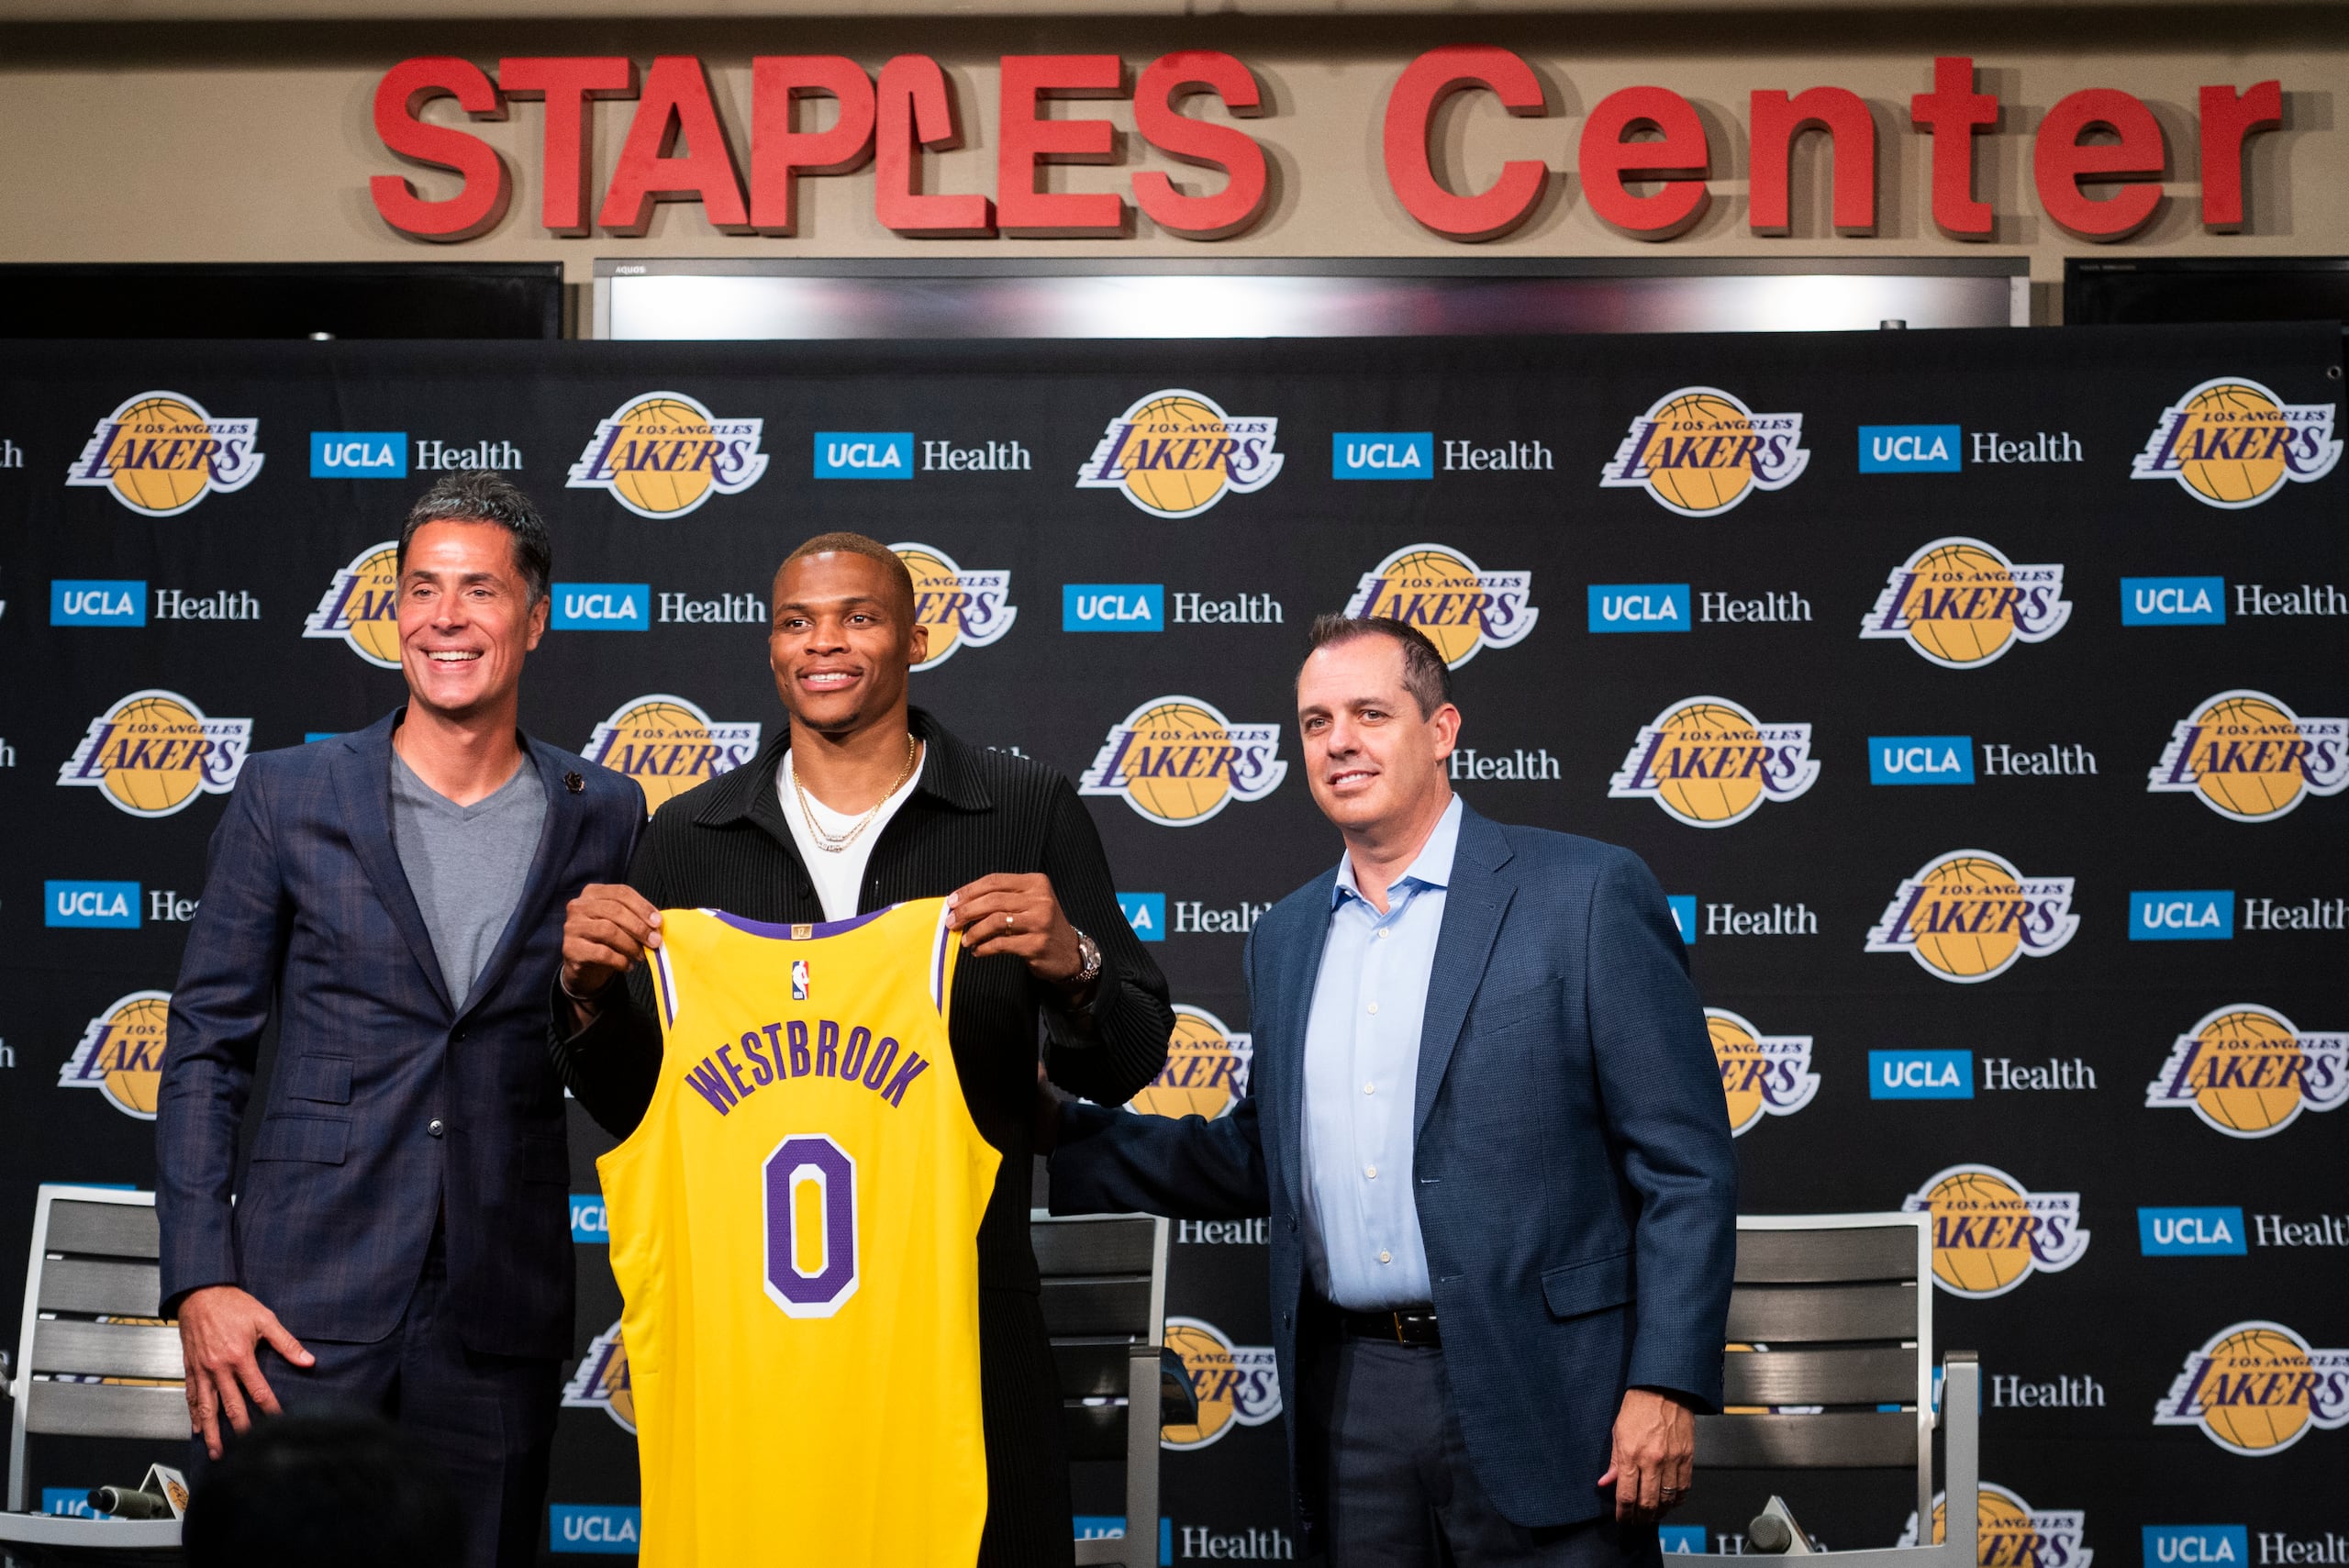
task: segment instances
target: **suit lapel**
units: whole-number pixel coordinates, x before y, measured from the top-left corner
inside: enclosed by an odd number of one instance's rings
[[[392,837],[389,803],[392,717],[366,728],[328,743],[340,747],[330,770],[354,853],[374,886],[380,901],[406,942],[425,979],[445,1012],[452,1009],[434,945],[399,861]]]
[[[541,835],[523,891],[493,952],[468,993],[468,1014],[492,994],[528,941],[546,903],[558,890],[585,815],[585,795],[569,790],[556,753],[525,735],[525,765],[537,768],[547,803]]]
[[[1270,1046],[1276,1057],[1276,1069],[1271,1075],[1275,1092],[1267,1106],[1275,1124],[1275,1136],[1265,1141],[1280,1152],[1277,1163],[1294,1213],[1302,1213],[1301,1165],[1305,1051],[1312,998],[1327,939],[1330,902],[1334,894],[1337,873],[1334,867],[1310,884],[1311,894],[1295,922],[1298,929],[1290,939],[1275,944],[1279,957],[1270,977],[1276,992],[1267,999],[1257,1040],[1259,1051]]]
[[[1414,1105],[1414,1139],[1424,1129],[1514,891],[1514,883],[1497,873],[1510,856],[1506,840],[1489,820],[1465,806],[1431,975],[1421,1033]]]

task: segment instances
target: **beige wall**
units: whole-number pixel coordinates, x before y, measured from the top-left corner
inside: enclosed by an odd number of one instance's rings
[[[1917,11],[1895,3],[1874,9],[1608,12],[1110,19],[1010,15],[939,18],[406,19],[351,25],[293,20],[0,27],[0,261],[559,260],[583,283],[593,259],[662,256],[1429,256],[2023,254],[2044,295],[2067,254],[2349,253],[2349,129],[2338,124],[2349,59],[2343,8],[2238,5]],[[401,169],[373,137],[369,105],[384,67],[415,53],[459,53],[493,67],[500,54],[695,52],[709,61],[740,159],[747,156],[749,57],[764,52],[845,52],[873,68],[901,50],[936,54],[958,85],[968,146],[936,161],[935,190],[993,190],[996,57],[1005,52],[1110,51],[1138,68],[1169,48],[1224,48],[1256,69],[1273,112],[1249,125],[1277,167],[1273,208],[1249,235],[1211,245],[1180,239],[1141,219],[1128,241],[915,241],[874,222],[872,172],[804,181],[797,239],[720,235],[691,206],[663,205],[646,237],[554,239],[539,228],[540,106],[519,103],[507,122],[467,125],[501,149],[517,175],[517,201],[494,232],[461,246],[423,245],[390,231],[367,199],[367,176]],[[1561,172],[1536,218],[1505,240],[1457,246],[1420,229],[1388,191],[1380,153],[1380,113],[1400,65],[1424,48],[1454,40],[1501,43],[1528,56],[1547,81],[1556,112],[1545,119],[1510,119],[1486,95],[1455,101],[1440,131],[1458,182],[1481,185],[1507,158],[1542,158]],[[1581,116],[1612,89],[1644,82],[1671,87],[1695,101],[1714,139],[1714,205],[1695,230],[1660,246],[1626,239],[1598,223],[1569,176]],[[2170,142],[2169,201],[2147,230],[2116,246],[2072,240],[2041,214],[2032,184],[2030,129],[2056,97],[2087,84],[2122,87],[2149,102]],[[1881,145],[1881,226],[1875,239],[1840,239],[1827,227],[1822,160],[1798,154],[1794,235],[1764,240],[1745,230],[1746,93],[1846,85],[1875,106]],[[1928,88],[1934,53],[1971,53],[2006,108],[1998,133],[1981,139],[1977,188],[1998,214],[1994,243],[1960,246],[1935,232],[1927,209],[1928,140],[1908,128],[1908,96]],[[2253,143],[2250,232],[2211,237],[2199,226],[2196,88],[2274,76],[2285,85],[2285,128]],[[1052,189],[1122,191],[1140,167],[1199,179],[1129,136],[1123,166],[1056,169]],[[596,188],[608,174],[632,105],[596,108]],[[1124,104],[1083,103],[1063,112],[1131,124]],[[428,195],[453,190],[453,180],[416,172]]]

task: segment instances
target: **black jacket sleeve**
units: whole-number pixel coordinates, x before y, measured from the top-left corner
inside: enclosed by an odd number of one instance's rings
[[[1044,999],[1047,1073],[1052,1082],[1073,1094],[1105,1105],[1120,1106],[1151,1083],[1164,1069],[1174,1024],[1167,982],[1132,931],[1121,912],[1097,827],[1069,783],[1056,779],[1043,866],[1066,918],[1094,940],[1103,953],[1103,970],[1094,1001],[1082,1018],[1066,1013],[1048,987]]]
[[[639,962],[599,999],[599,1015],[584,1029],[574,1031],[572,1004],[562,991],[560,967],[550,989],[550,1052],[560,1080],[600,1128],[616,1138],[626,1138],[643,1118],[658,1081],[663,1051],[648,964]],[[662,825],[657,817],[639,838],[627,882],[658,908],[670,906]]]

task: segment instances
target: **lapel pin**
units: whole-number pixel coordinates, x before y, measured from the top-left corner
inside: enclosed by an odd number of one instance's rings
[[[566,790],[573,795],[584,793],[584,784],[583,776],[575,770],[565,773],[563,780]]]

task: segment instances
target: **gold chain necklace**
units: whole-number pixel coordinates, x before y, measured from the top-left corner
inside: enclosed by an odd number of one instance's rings
[[[825,852],[837,853],[844,851],[858,840],[911,775],[919,757],[918,744],[908,731],[907,759],[899,774],[876,803],[863,814],[849,830],[838,836],[829,833],[818,824],[807,792],[799,778],[796,765],[792,768],[792,780],[805,822],[817,847]]]

